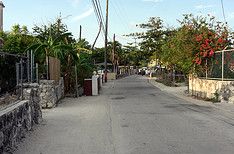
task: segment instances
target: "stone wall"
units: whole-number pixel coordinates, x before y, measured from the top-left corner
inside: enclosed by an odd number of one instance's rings
[[[60,78],[59,82],[57,83],[53,80],[40,80],[40,84],[39,88],[40,92],[40,97],[42,108],[51,108],[55,107],[59,100],[64,97],[64,83],[63,78]]]
[[[0,153],[12,153],[15,149],[16,148],[18,143],[21,139],[25,137],[26,132],[31,130],[33,125],[39,123],[42,119],[41,109],[39,101],[38,91],[37,88],[30,88],[24,90],[24,96],[26,100],[15,102],[15,103],[8,106],[0,111]]]
[[[227,84],[223,84],[220,89],[219,92],[219,98],[221,102],[230,103],[232,103],[233,105],[234,101],[234,82],[232,81],[231,81]]]
[[[234,81],[229,81],[213,80],[203,79],[190,76],[189,79],[189,93],[194,96],[201,98],[205,98],[212,99],[218,97],[218,100],[222,102],[234,103]]]

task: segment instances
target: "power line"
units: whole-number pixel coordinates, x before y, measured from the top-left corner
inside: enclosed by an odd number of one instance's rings
[[[100,20],[103,31],[104,31],[105,28],[103,24],[104,23],[104,19],[101,6],[100,3],[100,1],[98,0],[99,1],[95,0],[96,6],[99,13]]]
[[[100,2],[100,0],[92,0],[93,5],[95,12],[96,18],[97,16],[98,23],[101,23],[103,37],[105,37],[105,30],[106,32],[105,28],[106,30],[104,23],[104,17],[102,12],[102,8]],[[112,39],[109,35],[108,33],[108,36],[107,36],[109,40],[113,40]]]
[[[92,2],[94,10],[98,24],[98,26],[101,26],[102,38],[104,40],[105,40],[104,36],[105,38],[105,31],[104,20],[102,10],[100,3],[100,1],[98,0],[99,1],[95,0],[92,0]]]
[[[102,18],[102,23],[104,23],[104,19],[101,6],[100,1],[101,0],[95,0],[98,8],[100,10],[101,20]]]
[[[221,0],[222,10],[224,21],[226,25],[227,23],[225,13],[224,7],[223,0]]]
[[[95,14],[97,18],[97,22],[100,23],[100,20],[99,15],[97,11],[96,6],[94,0],[92,0],[92,2]]]
[[[120,1],[122,0],[118,0],[116,1],[110,1],[110,3],[115,13],[114,14],[118,20],[119,24],[117,25],[120,25],[123,30],[125,30],[125,34],[131,31],[132,29],[128,23],[128,22],[132,21],[127,17],[129,17],[128,14],[129,14],[126,10],[124,4]],[[127,39],[123,37],[122,37],[121,38],[125,40]]]
[[[119,9],[122,14],[123,12],[123,15],[127,21],[131,21],[128,15],[129,13],[128,12],[130,11],[127,11],[125,6],[122,2],[121,0],[117,0],[119,1],[115,1],[117,5],[117,6]],[[128,26],[129,28],[129,25]],[[130,27],[130,29],[131,29],[131,28]]]
[[[103,24],[104,22],[102,11],[100,3],[100,1],[94,0],[92,0],[93,7],[94,9],[98,24],[101,24],[102,30],[103,36],[104,34],[105,28]]]
[[[119,24],[121,25],[123,29],[127,29],[130,28],[126,26],[126,23],[123,19],[123,17],[121,13],[120,12],[122,11],[119,11],[120,9],[119,10],[117,6],[115,2],[115,5],[114,2],[111,1],[110,3],[112,6],[114,10],[115,14],[117,18],[117,20],[118,18],[121,23]]]

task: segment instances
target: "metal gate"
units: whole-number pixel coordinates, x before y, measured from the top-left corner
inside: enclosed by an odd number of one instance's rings
[[[35,66],[34,59],[34,55],[32,51],[28,51],[27,54],[28,55],[12,54],[8,52],[0,51],[0,96],[5,94],[6,93],[17,93],[22,99],[23,95],[23,83],[29,83],[38,82],[38,68],[36,64]]]

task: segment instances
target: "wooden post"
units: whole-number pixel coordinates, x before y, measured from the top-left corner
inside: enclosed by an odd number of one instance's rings
[[[77,99],[79,95],[78,82],[78,78],[77,69],[77,65],[75,63],[75,72],[76,86],[76,95]]]
[[[105,82],[107,82],[107,47],[108,39],[107,41],[108,31],[108,14],[109,4],[109,0],[106,0],[106,19],[105,34],[105,53],[104,57],[105,61]]]
[[[21,72],[20,76],[21,80],[20,79],[21,89],[21,100],[23,100],[23,60],[21,57],[20,64],[21,69],[20,67]]]

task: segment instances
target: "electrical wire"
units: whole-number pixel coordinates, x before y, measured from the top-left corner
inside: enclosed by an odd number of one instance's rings
[[[100,1],[98,0],[99,1],[95,0],[94,1],[96,5],[95,5],[98,12],[98,14],[99,16],[102,29],[104,31],[105,28],[103,24],[104,22],[103,14],[102,11],[100,3]]]
[[[117,18],[119,22],[120,20],[120,24],[119,24],[123,29],[128,30],[129,28],[130,27],[126,26],[126,22],[124,21],[122,16],[120,14],[118,10],[117,12],[118,9],[116,4],[114,4],[111,0],[110,2],[111,6],[112,6],[116,16],[116,20]]]
[[[97,21],[99,25],[100,27],[101,25],[101,31],[103,35],[102,36],[104,41],[105,31],[105,27],[103,23],[104,23],[104,20],[102,10],[100,3],[100,1],[98,0],[99,1],[95,0],[92,0],[92,2],[95,14],[96,15]]]
[[[100,9],[96,0],[92,0],[92,3],[94,8],[95,14],[97,18],[98,24],[100,24],[100,22],[103,26],[103,22],[102,13]]]
[[[221,0],[222,10],[224,21],[226,25],[227,23],[225,13],[224,7],[223,0]]]
[[[123,28],[126,32],[126,33],[131,31],[132,29],[128,23],[131,21],[129,17],[128,18],[128,13],[125,8],[125,7],[122,2],[121,0],[116,1],[112,0],[114,1],[110,1],[110,3],[112,7],[115,12],[115,14],[114,14],[118,20],[118,22],[121,22],[118,25],[122,26],[120,27]],[[118,37],[126,41],[127,39],[123,37]],[[128,41],[132,42],[129,40],[128,40]],[[124,35],[123,33],[122,35]],[[119,34],[118,36],[120,36]]]

